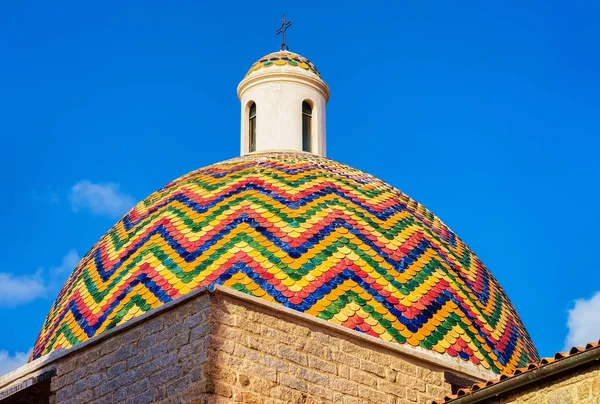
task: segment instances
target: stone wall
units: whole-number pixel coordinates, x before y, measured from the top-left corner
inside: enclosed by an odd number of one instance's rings
[[[600,404],[600,364],[596,361],[580,366],[554,376],[547,377],[537,382],[533,382],[517,390],[508,392],[504,394],[482,402],[490,404],[510,404],[514,403],[535,404]]]
[[[353,339],[318,324],[224,293],[205,293],[146,320],[59,359],[57,363],[57,376],[53,378],[51,387],[56,403],[123,402],[137,403],[166,402],[322,403],[425,403],[450,393],[450,385],[444,382],[443,369],[436,369],[408,358],[401,358],[398,353],[362,338]]]
[[[51,390],[54,395],[49,401],[59,403],[126,403],[174,402],[177,397],[194,397],[204,400],[212,389],[206,376],[207,356],[209,342],[210,295],[204,294],[146,321],[136,324],[134,327],[100,341],[59,360],[57,366],[57,375],[52,379]]]
[[[216,296],[213,307],[214,333],[209,356],[215,383],[215,394],[221,399],[249,403],[318,403],[322,402],[345,403],[424,403],[448,393],[451,387],[444,382],[443,372],[431,370],[403,359],[374,345],[358,341],[351,341],[321,329],[288,318],[284,319],[266,310],[250,308],[222,296]]]

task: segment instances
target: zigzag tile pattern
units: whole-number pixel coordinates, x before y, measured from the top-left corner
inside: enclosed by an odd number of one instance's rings
[[[509,372],[539,359],[533,343],[504,291],[483,264],[460,239],[433,214],[404,194],[370,175],[331,160],[305,153],[268,152],[240,157],[194,171],[168,184],[139,203],[86,254],[65,284],[50,311],[33,350],[32,359],[58,349],[71,347],[202,286],[220,284],[384,340],[421,347],[468,361],[496,372]]]

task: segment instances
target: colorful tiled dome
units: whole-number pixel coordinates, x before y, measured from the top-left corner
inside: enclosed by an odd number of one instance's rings
[[[320,77],[320,74],[314,64],[304,57],[300,55],[287,51],[279,51],[266,55],[254,63],[246,75],[246,77],[258,70],[275,66],[288,66],[297,67],[304,70],[309,71]]]
[[[34,347],[32,357],[36,358],[60,348],[73,346],[202,286],[219,284],[384,340],[421,347],[459,358],[498,372],[509,372],[538,359],[538,354],[518,315],[501,287],[482,263],[462,241],[434,215],[418,203],[394,188],[368,174],[323,157],[301,152],[264,152],[236,158],[194,171],[168,184],[139,203],[86,254],[69,278],[52,307]]]

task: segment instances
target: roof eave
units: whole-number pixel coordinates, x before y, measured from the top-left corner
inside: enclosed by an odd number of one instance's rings
[[[439,400],[433,402],[435,403],[442,403],[463,404],[480,402],[485,399],[499,395],[526,385],[538,381],[596,360],[600,360],[600,344],[591,349],[583,351],[545,365],[537,367],[517,375],[503,379],[499,381],[474,391],[473,389],[469,392],[462,396],[448,400]]]

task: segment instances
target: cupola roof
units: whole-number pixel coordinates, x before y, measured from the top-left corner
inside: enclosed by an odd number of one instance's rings
[[[98,241],[75,268],[51,308],[32,352],[33,359],[58,349],[72,347],[203,286],[222,285],[381,339],[437,352],[498,372],[509,372],[538,360],[536,349],[506,293],[476,255],[442,221],[415,200],[371,175],[324,157],[302,152],[267,152],[250,154],[205,167],[180,177],[142,200]]]
[[[320,74],[314,64],[308,59],[298,54],[287,51],[277,51],[269,54],[261,58],[256,62],[252,66],[245,76],[246,77],[259,70],[267,68],[288,67],[296,67],[313,73],[320,78]]]

